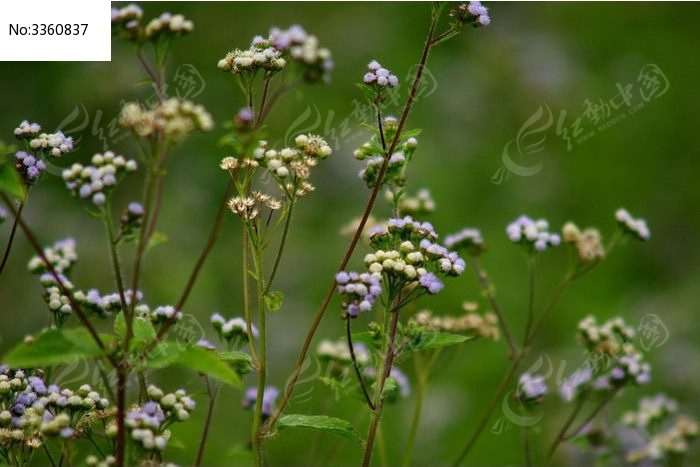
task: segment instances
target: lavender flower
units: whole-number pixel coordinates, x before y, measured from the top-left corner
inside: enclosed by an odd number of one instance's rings
[[[645,220],[641,218],[634,219],[627,210],[621,208],[616,211],[615,216],[618,223],[626,234],[628,234],[641,241],[649,240],[650,236],[650,232]]]
[[[262,416],[265,418],[271,416],[274,411],[276,399],[279,395],[279,390],[273,386],[269,386],[264,389],[262,400]],[[257,400],[257,389],[253,387],[247,390],[242,401],[242,406],[244,409],[253,410]]]
[[[368,65],[368,71],[363,78],[364,83],[375,87],[378,92],[380,92],[382,88],[389,87],[396,87],[398,84],[398,78],[380,65],[376,60],[372,60]]]
[[[380,279],[368,273],[363,273],[339,271],[336,276],[336,280],[339,284],[338,293],[345,296],[345,300],[341,303],[341,307],[346,310],[351,318],[357,317],[360,312],[366,312],[371,310],[376,298],[380,295],[382,290],[381,286]]]
[[[63,171],[62,176],[68,189],[74,194],[84,199],[91,198],[93,204],[100,207],[105,203],[106,197],[113,189],[117,182],[117,176],[124,173],[134,173],[138,167],[135,160],[129,160],[111,151],[107,151],[103,154],[95,154],[91,159],[92,164],[87,166],[77,163],[73,164],[70,168]]]
[[[475,256],[478,255],[486,250],[486,246],[482,237],[481,233],[478,229],[466,228],[461,231],[445,237],[444,243],[447,248],[463,249]]]
[[[546,250],[549,247],[554,247],[560,244],[562,238],[557,234],[548,232],[549,224],[545,219],[533,220],[527,216],[523,215],[507,226],[506,231],[508,236],[512,242],[522,244],[539,252]]]
[[[424,288],[431,294],[436,294],[440,292],[444,288],[444,284],[432,273],[428,273],[420,277],[419,282],[420,286]]]
[[[539,403],[548,392],[548,390],[544,382],[544,377],[540,375],[532,375],[528,373],[523,373],[520,378],[518,383],[518,387],[516,391],[515,396],[521,403],[527,406]]]
[[[476,27],[485,27],[490,24],[491,20],[488,14],[488,9],[478,1],[470,1],[469,4],[461,4],[457,9],[449,11],[450,16],[456,19],[455,27],[459,28],[466,24]]]

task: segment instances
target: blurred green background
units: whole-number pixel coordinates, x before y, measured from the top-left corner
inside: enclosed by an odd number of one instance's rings
[[[505,236],[504,227],[521,213],[548,219],[555,227],[569,220],[611,233],[614,209],[623,206],[649,222],[652,241],[620,247],[595,270],[570,287],[547,323],[529,360],[546,353],[557,367],[564,360],[567,374],[581,362],[581,352],[575,342],[576,322],[589,313],[602,319],[620,314],[635,328],[645,315],[657,314],[670,333],[668,341],[646,355],[653,364],[653,383],[641,389],[630,388],[612,407],[613,416],[634,405],[640,396],[662,391],[678,399],[684,411],[698,415],[700,389],[697,285],[700,281],[698,150],[698,111],[700,107],[698,5],[650,3],[490,3],[491,27],[469,31],[433,50],[428,63],[430,85],[415,105],[407,126],[424,130],[408,177],[411,189],[429,187],[439,209],[428,218],[443,235],[469,225],[480,228],[491,249],[483,259],[511,325],[520,334],[525,322],[527,279],[524,257]],[[144,2],[146,19],[166,11],[181,12],[195,21],[195,33],[176,42],[170,59],[169,82],[175,87],[174,72],[181,64],[192,64],[201,82],[195,101],[205,104],[218,123],[215,132],[190,138],[169,160],[164,206],[159,228],[170,240],[150,253],[145,270],[145,301],[151,305],[174,304],[209,232],[227,181],[217,162],[228,153],[216,143],[225,130],[221,126],[244,102],[232,78],[216,68],[217,61],[232,47],[247,47],[253,34],[265,34],[270,26],[302,25],[334,53],[335,68],[330,85],[304,87],[283,97],[268,121],[271,142],[282,142],[289,133],[310,129],[327,137],[337,151],[313,175],[318,189],[299,206],[276,287],[286,295],[283,309],[270,319],[270,382],[282,388],[290,373],[300,345],[348,242],[338,230],[362,211],[369,193],[356,175],[360,167],[351,152],[368,137],[354,108],[363,98],[354,83],[360,81],[368,61],[375,58],[399,76],[401,103],[391,108],[397,115],[407,94],[409,69],[418,62],[429,19],[429,3],[265,3]],[[136,157],[136,146],[109,129],[122,100],[145,99],[153,93],[148,86],[135,84],[145,77],[129,45],[114,42],[111,63],[0,63],[0,138],[10,143],[12,129],[23,119],[40,122],[46,129],[61,127],[79,139],[79,151],[58,161],[66,165],[102,150],[102,135],[113,150]],[[418,465],[439,465],[452,461],[481,415],[508,365],[504,341],[468,344],[430,385],[414,457]],[[70,197],[59,176],[47,176],[33,192],[25,216],[45,244],[73,235],[81,258],[72,277],[79,286],[107,292],[113,288],[101,223],[85,215],[81,202]],[[240,224],[231,214],[184,311],[196,316],[213,339],[206,319],[216,310],[228,316],[242,315]],[[25,270],[32,249],[20,234],[0,287],[1,352],[48,322],[37,279]],[[633,104],[641,103],[639,72],[645,64],[656,64],[668,81],[668,90],[633,113],[624,105],[603,119],[624,119],[568,149],[556,126],[563,110],[569,130],[586,109],[584,102],[607,103],[618,94],[617,84],[632,84]],[[224,389],[218,402],[204,463],[216,466],[247,462],[241,452],[249,434],[250,415],[240,408],[241,390]],[[365,431],[361,402],[344,399],[336,404],[331,390],[311,380],[314,363],[303,374],[291,412],[325,413],[350,419]],[[267,443],[270,465],[305,465],[314,441],[322,454],[335,449],[337,438],[290,429]],[[550,110],[554,121],[545,131],[528,136],[530,144],[545,136],[541,152],[521,154],[511,146],[510,155],[519,166],[542,165],[535,175],[504,178],[502,151],[539,108]],[[497,434],[486,430],[467,462],[474,465],[514,465],[522,462],[519,427]],[[412,397],[385,410],[383,430],[390,466],[400,461],[413,407]],[[449,283],[443,293],[418,304],[439,313],[459,313],[462,300],[484,302],[471,271]],[[192,463],[207,406],[202,396],[191,421],[175,427],[168,459],[181,464]],[[537,301],[541,306],[565,269],[565,251],[553,250],[539,258]],[[544,449],[568,411],[555,395],[543,405],[544,420],[535,439],[536,452]],[[191,373],[167,369],[156,378],[164,388],[203,391],[201,380]],[[333,302],[316,336],[339,338],[343,332],[337,300]],[[140,180],[135,177],[119,187],[116,207],[141,197]],[[360,448],[346,443],[335,461],[337,465],[359,464]],[[560,462],[588,464],[588,459],[560,456]],[[586,133],[597,126],[583,115],[580,126]],[[388,216],[388,206],[379,201],[374,215]],[[371,319],[364,316],[352,323],[358,331]],[[2,245],[10,230],[7,222],[0,227]],[[352,263],[359,266],[363,251],[359,249]],[[412,376],[411,362],[401,367]],[[497,411],[488,427],[502,415]]]

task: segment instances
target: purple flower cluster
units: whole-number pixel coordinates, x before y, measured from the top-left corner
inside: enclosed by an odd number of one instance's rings
[[[541,375],[532,375],[529,373],[523,373],[519,380],[515,396],[522,404],[527,406],[539,403],[549,391],[544,381],[544,377]]]
[[[20,442],[24,439],[38,436],[72,438],[76,432],[74,428],[86,418],[94,416],[96,412],[106,409],[109,405],[108,401],[88,385],[83,385],[76,391],[61,388],[54,384],[48,386],[41,377],[34,375],[27,376],[23,370],[13,370],[3,365],[0,369],[0,429],[5,430],[11,435],[5,439],[14,439]],[[20,436],[14,437],[17,432]]]
[[[180,422],[188,420],[191,412],[195,407],[195,401],[182,389],[166,394],[158,387],[151,385],[146,390],[149,400],[142,405],[133,408],[126,413],[125,424],[132,440],[143,449],[149,451],[162,451],[166,449],[169,436],[169,431],[165,429],[175,422]],[[108,426],[108,433],[115,431]]]
[[[27,185],[31,185],[37,181],[40,175],[46,167],[45,161],[41,159],[37,159],[35,156],[31,155],[24,151],[18,151],[15,155],[17,161],[16,168],[20,175]]]
[[[276,400],[279,395],[279,390],[273,386],[269,386],[264,389],[262,400],[262,416],[265,418],[270,417],[274,412]],[[242,401],[242,408],[253,411],[257,400],[257,390],[254,386],[246,390],[246,392]]]
[[[143,11],[140,6],[133,4],[128,4],[127,6],[120,8],[111,8],[111,23],[113,28],[116,26],[123,26],[127,29],[133,29],[139,26],[139,21],[143,15]]]
[[[444,288],[444,284],[436,275],[432,273],[428,273],[420,277],[419,282],[420,286],[424,288],[429,294],[433,295],[438,293]]]
[[[390,73],[390,71],[382,67],[378,61],[372,60],[367,66],[369,71],[364,75],[363,80],[365,84],[374,85],[381,87],[394,87],[398,85],[398,78],[394,75]]]
[[[478,1],[470,1],[469,4],[462,4],[456,9],[450,11],[450,16],[456,19],[457,27],[460,27],[465,24],[469,24],[475,27],[485,27],[492,23],[488,14],[488,9]]]
[[[93,204],[100,207],[106,202],[107,196],[116,185],[120,174],[136,172],[137,164],[135,160],[129,160],[111,151],[107,151],[103,154],[96,154],[91,158],[92,165],[84,166],[78,163],[73,164],[70,168],[63,171],[62,175],[67,187],[71,193],[84,199],[91,198]]]
[[[57,242],[52,246],[44,249],[43,254],[57,273],[63,274],[68,273],[77,260],[78,256],[76,250],[76,241],[72,238],[68,238]],[[36,255],[28,262],[28,268],[31,273],[38,274],[45,273],[47,269],[45,264],[40,256]]]
[[[248,333],[248,329],[246,321],[241,317],[235,317],[227,320],[219,313],[214,313],[210,319],[212,325],[218,333],[220,338],[230,343],[231,342],[244,337],[247,339]],[[251,331],[254,338],[259,337],[259,331],[251,322]]]
[[[480,231],[474,228],[466,228],[461,231],[445,237],[444,242],[445,246],[449,248],[459,249],[463,249],[474,255],[478,255],[487,249]]]
[[[573,373],[560,384],[558,390],[561,397],[566,401],[570,401],[590,387],[593,375],[592,369],[588,367],[584,367],[577,370]]]
[[[431,223],[415,221],[411,216],[406,216],[402,218],[390,218],[387,222],[386,226],[377,226],[372,229],[370,233],[370,239],[374,247],[389,247],[393,241],[393,237],[398,237],[399,240],[417,240],[430,239],[435,240],[439,237]]]
[[[535,251],[543,251],[550,247],[558,246],[561,242],[561,238],[558,234],[548,232],[549,224],[545,219],[534,220],[525,215],[523,215],[507,226],[506,233],[512,242],[523,244],[529,247],[533,247]]]
[[[649,240],[650,236],[650,231],[645,220],[641,218],[634,219],[627,210],[621,208],[616,211],[615,216],[618,223],[622,228],[625,233],[629,234],[638,240],[643,241]]]
[[[143,222],[144,208],[139,202],[131,202],[122,212],[120,219],[120,227],[121,235],[123,236],[132,234],[134,230],[140,228]]]
[[[274,28],[271,29],[268,41],[271,46],[283,52],[288,52],[290,58],[303,66],[305,80],[309,82],[314,82],[320,79],[328,81],[330,72],[333,68],[334,64],[331,57],[331,53],[329,49],[321,47],[317,37],[309,34],[300,25],[293,25],[285,30]]]
[[[341,271],[336,274],[336,280],[339,285],[338,290],[339,293],[346,296],[340,307],[347,310],[349,316],[354,318],[358,316],[360,312],[366,312],[371,310],[376,299],[380,295],[382,291],[380,279],[368,273],[362,273]]]

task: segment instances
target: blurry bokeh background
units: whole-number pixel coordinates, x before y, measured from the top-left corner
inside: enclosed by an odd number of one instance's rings
[[[493,24],[487,29],[471,30],[435,49],[428,60],[429,84],[413,109],[407,126],[424,129],[408,181],[413,190],[428,186],[439,208],[428,218],[443,235],[469,225],[480,228],[491,249],[483,258],[511,326],[521,334],[526,311],[526,264],[520,250],[509,243],[503,228],[521,213],[546,218],[556,227],[568,220],[612,232],[614,210],[622,205],[648,221],[653,235],[649,243],[624,245],[567,291],[544,328],[530,359],[547,354],[557,368],[564,360],[567,374],[582,361],[575,339],[576,322],[589,313],[602,319],[620,314],[635,328],[644,316],[655,313],[669,331],[669,341],[647,352],[653,367],[653,383],[641,389],[630,389],[611,408],[612,417],[636,404],[638,397],[663,391],[679,400],[684,411],[698,415],[700,389],[697,285],[700,281],[700,195],[697,129],[700,104],[697,5],[650,3],[489,4]],[[368,197],[351,152],[369,136],[358,124],[366,117],[357,109],[364,104],[355,83],[361,80],[367,62],[374,57],[400,77],[400,102],[391,110],[398,114],[407,95],[409,71],[418,61],[429,19],[428,3],[143,3],[147,19],[166,10],[183,13],[195,21],[196,32],[176,42],[169,63],[170,93],[179,85],[174,72],[195,70],[194,100],[207,106],[218,124],[214,132],[193,137],[175,151],[168,164],[165,202],[159,227],[170,239],[148,256],[143,289],[149,305],[174,304],[208,234],[226,184],[217,162],[228,153],[218,145],[223,123],[245,104],[233,79],[216,68],[217,61],[232,47],[247,47],[253,35],[266,33],[269,27],[300,23],[334,53],[335,69],[329,85],[304,86],[282,98],[268,122],[273,143],[305,128],[326,136],[337,151],[314,174],[317,190],[299,205],[276,287],[285,294],[284,308],[270,319],[270,382],[282,388],[308,328],[348,242],[338,230],[361,212]],[[66,165],[103,150],[103,136],[111,149],[136,157],[136,146],[110,127],[122,100],[145,99],[152,95],[131,47],[115,41],[111,63],[0,63],[0,138],[10,143],[12,129],[23,119],[40,122],[48,129],[60,127],[79,139],[79,151],[58,161]],[[415,454],[417,465],[449,463],[463,445],[508,366],[504,341],[468,344],[429,387]],[[108,291],[113,288],[102,225],[85,214],[81,202],[70,197],[59,176],[48,176],[33,190],[25,216],[45,244],[73,235],[81,258],[73,275],[78,286]],[[215,310],[229,316],[242,314],[240,224],[231,214],[184,311],[195,315],[213,340],[207,320]],[[40,286],[24,267],[33,252],[21,234],[0,284],[0,348],[2,352],[47,323],[47,310],[40,297]],[[240,408],[241,391],[226,388],[219,399],[205,460],[208,465],[244,463],[250,416]],[[270,465],[307,464],[312,442],[325,454],[337,445],[334,436],[289,430],[267,443]],[[325,413],[350,419],[365,431],[361,402],[347,399],[334,404],[334,394],[321,384],[303,381],[291,412]],[[520,428],[513,426],[500,434],[486,431],[467,462],[476,465],[521,464]],[[444,292],[419,304],[438,313],[457,313],[464,299],[485,305],[471,271],[448,283]],[[386,409],[383,430],[390,465],[400,460],[414,404],[411,398]],[[176,426],[169,459],[182,464],[192,463],[205,413],[205,398],[190,422]],[[566,259],[563,249],[545,252],[538,261],[538,304],[542,304],[563,273]],[[517,173],[503,171],[503,150],[540,108],[542,118],[529,129],[552,122],[520,142],[542,142],[537,153],[508,148]],[[568,410],[555,395],[543,405],[544,420],[535,441],[538,451],[545,447]],[[201,380],[192,373],[167,369],[157,379],[165,387],[203,391]],[[337,338],[344,332],[335,300],[316,336]],[[647,102],[642,99],[641,70],[653,63],[662,88]],[[140,180],[134,176],[119,188],[116,207],[141,197]],[[360,448],[346,443],[335,461],[338,466],[359,463]],[[567,143],[558,129],[566,128],[571,136],[576,118],[586,140]],[[629,83],[632,108],[623,103],[619,94]],[[586,101],[603,112],[597,125]],[[374,215],[388,216],[387,205],[379,201]],[[4,246],[10,222],[0,225],[0,240]],[[363,316],[352,324],[359,331],[371,318]],[[542,166],[525,177],[519,168]],[[352,263],[358,266],[364,251],[359,249]],[[402,368],[412,375],[411,363]]]

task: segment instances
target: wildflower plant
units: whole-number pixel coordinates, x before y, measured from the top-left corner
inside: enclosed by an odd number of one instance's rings
[[[314,179],[339,157],[323,134],[300,132],[285,141],[267,126],[281,95],[306,85],[329,84],[334,58],[319,38],[298,25],[276,27],[244,44],[223,44],[216,66],[230,85],[234,111],[223,125],[212,169],[221,176],[222,200],[208,236],[178,297],[157,305],[142,279],[149,252],[168,239],[158,228],[159,213],[170,208],[164,195],[168,165],[191,136],[217,130],[212,115],[200,104],[167,94],[170,50],[196,30],[193,21],[178,13],[160,12],[149,20],[135,3],[111,9],[112,37],[130,45],[155,97],[149,101],[123,100],[117,122],[131,138],[129,145],[81,157],[63,166],[62,180],[75,205],[103,224],[114,287],[99,291],[74,271],[82,269],[77,241],[69,237],[44,247],[23,215],[30,191],[36,190],[49,162],[74,152],[72,137],[24,119],[11,133],[19,147],[0,145],[0,220],[13,223],[0,270],[4,269],[17,231],[23,234],[36,253],[27,263],[28,272],[37,276],[50,324],[9,350],[0,369],[0,455],[8,464],[25,465],[41,450],[52,465],[116,466],[166,464],[180,423],[190,423],[193,410],[207,411],[194,465],[202,465],[215,403],[226,385],[238,392],[250,432],[245,442],[253,465],[264,465],[268,439],[298,427],[341,436],[360,444],[363,467],[372,464],[386,403],[402,407],[414,404],[401,464],[410,466],[420,426],[423,404],[432,377],[471,346],[504,345],[510,368],[453,463],[458,466],[472,450],[501,400],[515,401],[525,415],[555,401],[555,392],[573,409],[545,454],[532,451],[532,437],[545,435],[544,430],[523,429],[525,464],[531,465],[555,454],[562,443],[593,439],[591,427],[600,411],[623,393],[644,387],[651,379],[651,367],[635,340],[635,331],[620,317],[599,323],[594,315],[582,318],[575,333],[587,362],[554,385],[536,370],[523,370],[546,320],[565,290],[605,260],[625,240],[650,240],[647,222],[622,209],[615,213],[616,229],[606,244],[601,230],[566,222],[560,230],[546,220],[522,215],[506,226],[504,237],[485,240],[480,229],[468,226],[444,237],[427,218],[437,208],[429,190],[411,184],[421,176],[409,172],[417,153],[420,130],[406,128],[429,55],[440,44],[470,30],[483,28],[492,23],[487,7],[476,1],[450,7],[440,1],[431,4],[428,34],[402,110],[396,117],[387,114],[389,92],[401,91],[399,65],[386,58],[369,60],[366,69],[357,71],[356,82],[375,115],[365,142],[353,151],[360,179],[369,192],[365,210],[342,230],[351,240],[338,267],[328,273],[329,288],[306,334],[291,375],[271,373],[270,354],[271,320],[286,320],[293,311],[277,281],[298,203],[316,195]],[[187,303],[202,268],[228,220],[242,235],[241,253],[230,261],[241,270],[243,302],[228,301],[210,317],[203,336],[188,333]],[[687,416],[668,422],[677,405],[659,395],[623,417],[625,425],[643,432],[646,443],[624,454],[629,461],[678,459],[697,432],[697,424]],[[500,307],[494,284],[481,264],[500,242],[525,258],[528,274],[527,299],[522,301],[526,323],[520,340],[506,320],[513,315]],[[352,422],[325,414],[289,413],[291,401],[312,347],[326,371],[313,377],[341,397],[361,402],[363,419]],[[569,264],[541,309],[536,306],[536,267],[559,254],[569,254]],[[440,312],[430,301],[448,287],[456,290],[475,277],[484,300],[467,298],[453,314]],[[100,376],[96,383],[64,388],[55,381],[55,369],[81,358]],[[153,373],[171,366],[182,366],[196,377],[197,387],[159,388]],[[323,316],[330,314],[335,335],[313,343]],[[121,183],[142,183],[138,200]],[[372,215],[377,199],[386,201],[383,212]],[[114,194],[130,195],[126,203]],[[580,416],[593,403],[588,415]]]

